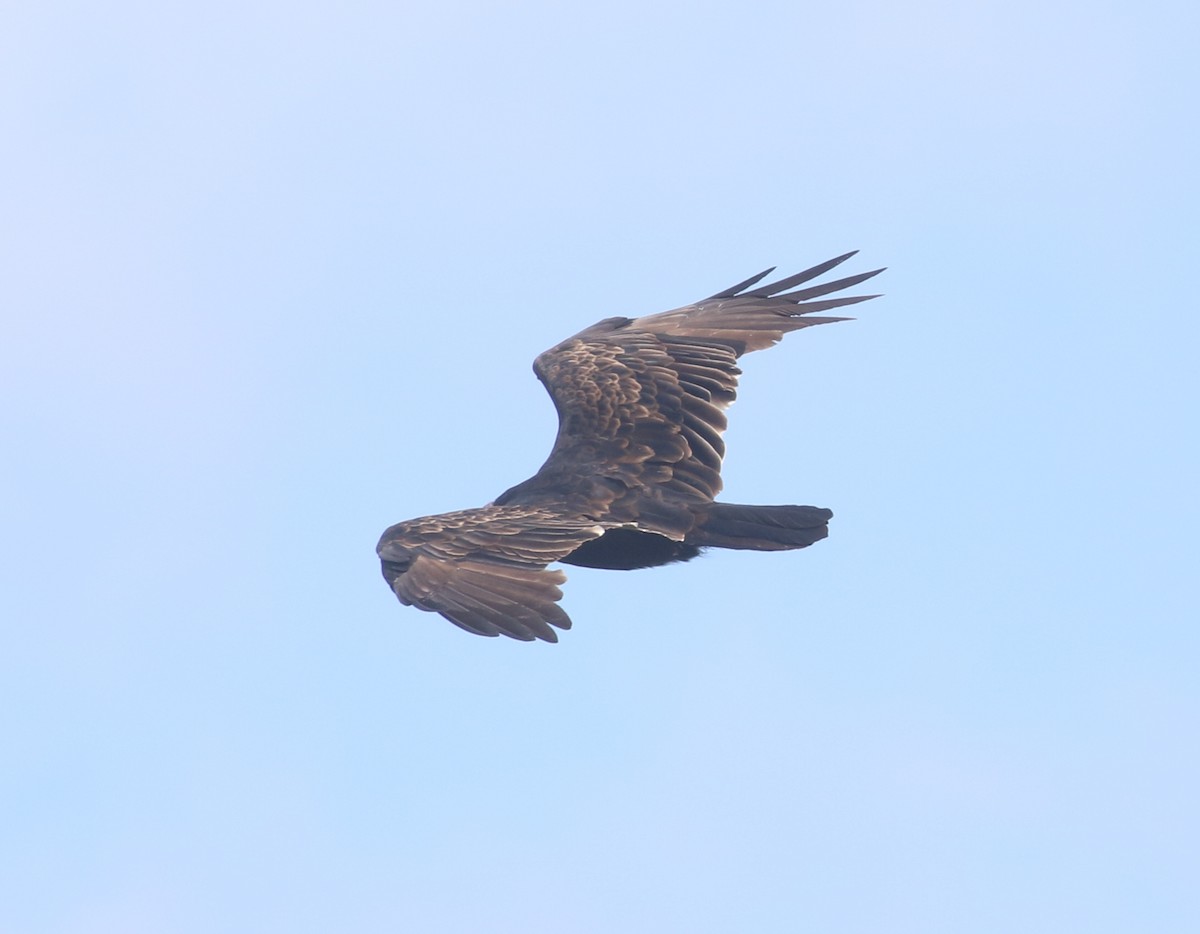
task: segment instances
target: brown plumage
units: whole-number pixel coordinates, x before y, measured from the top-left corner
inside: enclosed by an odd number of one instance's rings
[[[809,506],[747,506],[718,502],[726,407],[735,399],[740,355],[774,345],[789,331],[847,318],[808,316],[876,297],[872,295],[813,300],[863,282],[882,269],[796,290],[854,255],[849,253],[794,275],[754,289],[771,269],[692,305],[643,318],[607,318],[538,356],[533,369],[550,394],[559,415],[559,430],[548,460],[533,477],[509,489],[485,507],[407,521],[388,528],[377,545],[384,578],[402,603],[438,613],[465,630],[482,635],[558,641],[554,628],[570,629],[570,620],[557,603],[566,574],[546,567],[553,562],[612,569],[633,569],[689,560],[706,547],[763,550],[799,549],[825,537],[831,511]]]

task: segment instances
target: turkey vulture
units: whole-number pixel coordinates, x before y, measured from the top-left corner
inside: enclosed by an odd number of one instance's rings
[[[570,629],[571,620],[557,604],[566,574],[546,567],[553,562],[608,569],[646,568],[691,559],[708,547],[769,551],[802,548],[826,537],[831,510],[809,506],[754,506],[718,502],[726,407],[735,400],[740,355],[769,347],[795,329],[848,319],[806,316],[879,296],[868,295],[820,299],[877,275],[882,269],[798,289],[853,256],[852,252],[755,289],[772,268],[690,306],[639,318],[609,317],[536,357],[533,370],[552,397],[560,422],[551,454],[536,474],[482,507],[410,520],[386,529],[377,547],[384,578],[402,604],[437,612],[462,629],[481,635],[557,642],[555,628]]]

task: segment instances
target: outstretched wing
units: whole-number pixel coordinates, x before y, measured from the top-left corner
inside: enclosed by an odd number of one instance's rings
[[[469,632],[489,636],[505,635],[524,641],[558,641],[553,627],[569,629],[572,621],[557,604],[566,575],[562,571],[545,569],[547,564],[571,553],[582,544],[603,534],[603,529],[584,520],[571,520],[542,507],[488,507],[413,520],[390,527],[383,535],[377,548],[384,578],[402,603],[437,613]]]
[[[725,408],[735,399],[739,370],[736,361],[742,354],[771,346],[792,330],[846,319],[811,315],[878,297],[873,295],[820,298],[865,281],[883,270],[875,270],[819,285],[796,289],[855,255],[851,252],[765,286],[754,287],[771,269],[690,306],[635,319],[610,317],[538,356],[533,368],[552,397],[559,416],[559,429],[550,457],[535,477],[505,493],[497,502],[535,501],[539,491],[560,491],[578,477],[601,477],[627,489],[659,487],[690,500],[713,500],[722,487],[720,472],[724,452]]]

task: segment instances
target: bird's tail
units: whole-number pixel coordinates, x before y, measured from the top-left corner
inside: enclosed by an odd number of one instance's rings
[[[783,505],[772,506],[713,503],[704,519],[687,537],[687,542],[698,546],[765,551],[784,550],[806,547],[828,536],[828,523],[832,516],[831,510],[809,506]]]

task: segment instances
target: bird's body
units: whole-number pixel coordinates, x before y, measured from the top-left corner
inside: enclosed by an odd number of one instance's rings
[[[569,628],[570,620],[558,605],[565,573],[546,569],[552,561],[608,569],[635,569],[688,560],[707,547],[765,550],[802,548],[826,536],[831,511],[809,506],[745,506],[718,502],[726,407],[735,399],[740,355],[773,345],[792,329],[844,319],[804,316],[876,297],[858,296],[812,300],[866,280],[881,269],[789,293],[853,255],[848,254],[767,286],[752,288],[770,270],[693,305],[644,318],[607,318],[540,355],[533,366],[559,411],[559,429],[551,454],[536,475],[504,492],[488,506],[402,522],[386,530],[377,548],[385,578],[401,602],[435,612],[476,634],[556,641],[554,627]]]

